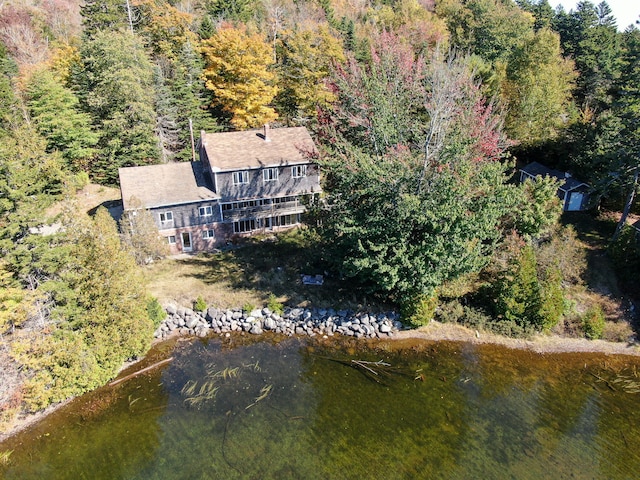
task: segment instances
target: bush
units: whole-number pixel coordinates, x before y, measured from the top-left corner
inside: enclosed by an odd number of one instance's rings
[[[199,296],[194,303],[194,310],[201,312],[205,311],[207,309],[207,305],[203,298]]]
[[[605,325],[605,320],[604,315],[600,306],[594,306],[585,313],[582,318],[582,324],[585,335],[588,339],[601,339],[603,334]]]
[[[274,294],[270,294],[268,299],[267,306],[267,307],[270,311],[279,315],[282,315],[284,312],[284,305],[280,302],[277,299]]]
[[[242,307],[243,312],[248,313],[249,313],[256,309],[255,305],[254,305],[250,303],[245,303]]]
[[[162,321],[166,318],[167,314],[166,312],[155,297],[151,297],[147,303],[147,313],[149,317],[153,323],[155,327],[158,327]]]
[[[463,318],[464,314],[464,308],[458,300],[454,300],[442,304],[437,308],[435,313],[437,320],[443,323],[457,323]]]
[[[435,311],[438,304],[438,299],[436,294],[429,296],[423,295],[413,302],[407,302],[402,308],[402,316],[411,327],[418,327],[426,325],[434,318]]]

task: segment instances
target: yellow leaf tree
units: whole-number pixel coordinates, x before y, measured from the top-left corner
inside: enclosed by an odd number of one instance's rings
[[[260,126],[276,119],[278,115],[273,108],[269,106],[278,91],[275,81],[275,74],[269,69],[273,62],[271,48],[259,34],[247,34],[246,28],[239,28],[223,25],[213,36],[203,42],[202,50],[206,64],[204,72],[205,86],[214,94],[214,103],[231,115],[231,125],[240,130]]]
[[[279,46],[279,75],[282,88],[278,94],[277,101],[280,108],[280,113],[290,119],[297,118],[311,118],[315,116],[317,106],[324,106],[336,99],[324,80],[328,78],[332,63],[341,63],[345,61],[345,56],[340,42],[330,34],[328,28],[319,27],[316,31],[310,30],[301,30],[287,33],[281,38]]]

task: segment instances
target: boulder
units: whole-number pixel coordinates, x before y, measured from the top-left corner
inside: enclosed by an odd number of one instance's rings
[[[195,327],[199,322],[198,318],[195,316],[191,316],[190,318],[189,316],[185,322],[185,325],[186,327],[191,329]]]
[[[258,335],[263,333],[263,331],[259,324],[258,323],[254,323],[251,327],[249,331],[249,333]]]

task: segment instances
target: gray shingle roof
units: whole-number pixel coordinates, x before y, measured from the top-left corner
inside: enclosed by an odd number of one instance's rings
[[[569,176],[564,172],[557,170],[551,169],[537,162],[532,162],[521,169],[521,171],[531,176],[549,176],[560,180],[564,180],[564,184],[560,185],[560,189],[564,191],[570,191],[582,186],[588,187],[589,186],[573,177]]]
[[[134,198],[140,201],[144,207],[151,208],[166,205],[172,205],[219,198],[212,189],[204,173],[202,162],[184,162],[158,165],[119,168],[120,185],[124,209],[128,209],[135,206]]]
[[[239,132],[206,133],[202,136],[201,141],[213,170],[218,171],[224,171],[280,165],[284,166],[310,162],[308,154],[316,151],[313,141],[305,127],[293,127],[269,129],[268,137],[269,141],[265,141],[263,130],[255,130]]]

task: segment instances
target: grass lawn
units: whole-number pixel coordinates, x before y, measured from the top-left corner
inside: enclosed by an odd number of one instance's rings
[[[145,267],[145,273],[151,293],[162,302],[175,302],[182,305],[191,305],[199,295],[211,306],[222,308],[233,308],[248,305],[259,307],[266,305],[269,296],[273,294],[281,302],[290,306],[313,306],[321,308],[370,309],[377,310],[391,307],[367,304],[368,299],[345,282],[325,275],[323,286],[302,285],[301,275],[325,274],[322,258],[313,249],[313,243],[304,229],[297,229],[272,237],[259,237],[246,239],[242,245],[219,253],[176,256]]]

